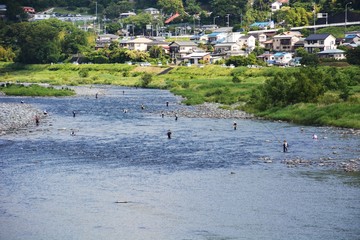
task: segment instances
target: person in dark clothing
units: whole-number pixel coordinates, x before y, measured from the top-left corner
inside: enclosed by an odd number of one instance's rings
[[[39,126],[39,122],[40,120],[37,114],[35,117],[35,120],[36,126]]]
[[[171,134],[172,134],[171,130],[168,130],[167,135],[169,140],[170,138],[171,140]]]
[[[288,150],[288,144],[286,140],[284,140],[283,145],[283,152],[287,152]]]
[[[237,128],[237,124],[234,120],[233,125],[234,130],[238,129]]]
[[[76,112],[74,110],[73,112],[73,117],[77,116],[76,115]]]
[[[166,102],[166,106],[168,107],[169,106],[169,102],[167,100]]]

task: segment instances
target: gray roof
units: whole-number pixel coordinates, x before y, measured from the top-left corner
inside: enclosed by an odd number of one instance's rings
[[[327,50],[323,50],[325,51],[318,52],[318,54],[341,54],[345,53],[345,51],[338,49],[329,49]]]
[[[305,37],[305,41],[318,40],[323,40],[327,38],[327,37],[331,35],[332,34],[312,34],[306,38]]]
[[[174,43],[179,45],[180,46],[197,46],[197,44],[191,41],[175,41],[169,44],[170,45],[174,44]]]

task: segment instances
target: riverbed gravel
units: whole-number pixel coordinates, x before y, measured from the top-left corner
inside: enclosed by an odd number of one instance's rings
[[[7,133],[15,131],[19,129],[27,127],[30,125],[35,125],[35,116],[38,115],[40,119],[45,114],[41,110],[34,108],[31,104],[18,103],[20,104],[14,103],[0,103],[0,135],[3,135]]]

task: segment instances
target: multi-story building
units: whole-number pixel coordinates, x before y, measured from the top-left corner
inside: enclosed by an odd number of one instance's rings
[[[333,35],[329,34],[313,34],[304,39],[304,46],[305,50],[309,53],[313,53],[326,50],[335,49],[337,48],[335,42],[336,42],[336,38]]]

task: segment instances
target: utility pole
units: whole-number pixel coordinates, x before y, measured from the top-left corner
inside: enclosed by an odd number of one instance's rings
[[[314,20],[314,32],[316,35],[316,26],[315,28],[316,22],[315,24],[316,18],[316,4],[314,1],[314,7],[313,5],[314,11],[313,9],[314,17],[313,15],[314,19],[313,22]]]
[[[351,4],[350,5],[353,3],[351,2],[350,2],[346,4],[345,7],[345,31],[346,33],[347,25],[347,5]]]
[[[97,6],[97,0],[96,3],[96,10],[95,8],[96,12],[96,19],[95,32],[95,33],[99,30],[97,29],[98,27],[98,20],[97,9],[98,11]]]

